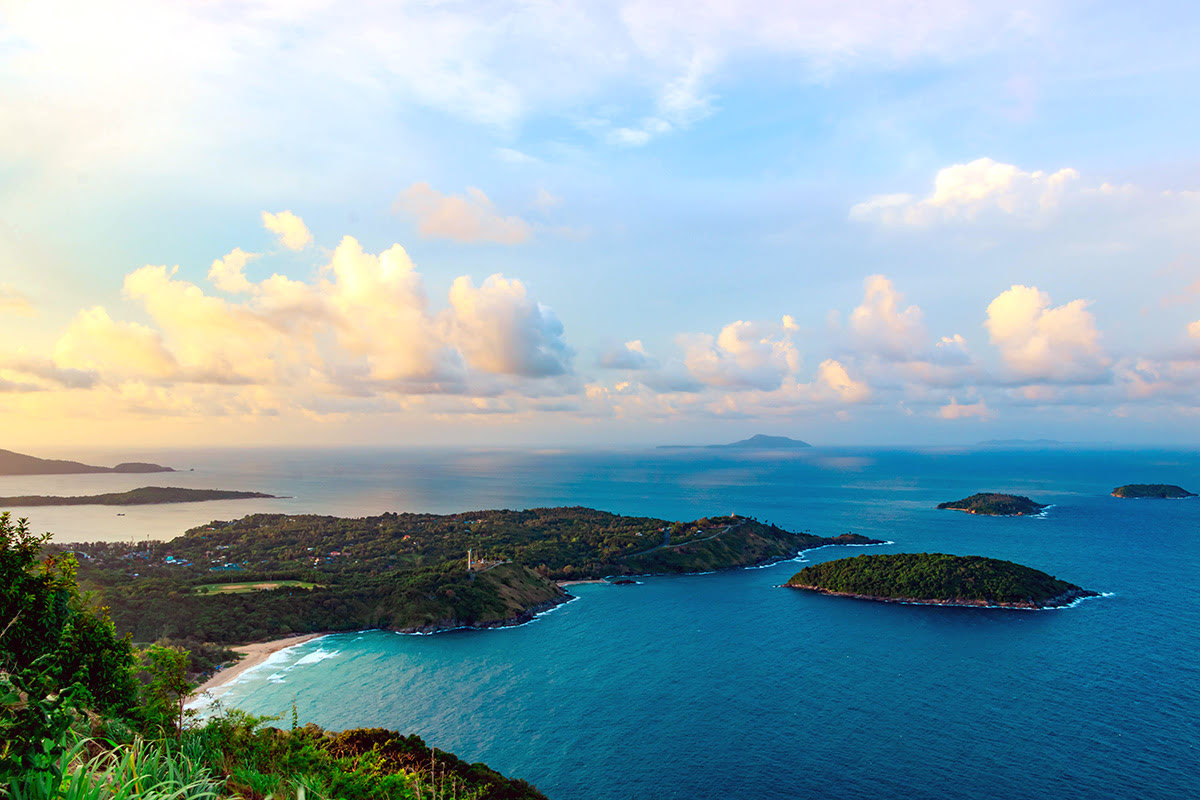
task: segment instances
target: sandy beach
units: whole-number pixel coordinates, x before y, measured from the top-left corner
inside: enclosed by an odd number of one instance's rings
[[[211,692],[225,686],[238,676],[249,669],[262,663],[271,655],[283,649],[304,643],[328,634],[324,633],[313,633],[264,642],[255,643],[230,648],[245,655],[235,664],[218,671],[196,689],[191,696],[192,701],[206,692]]]

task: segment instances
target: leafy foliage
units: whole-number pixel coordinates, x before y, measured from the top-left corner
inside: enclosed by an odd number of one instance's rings
[[[864,555],[805,567],[788,581],[787,586],[885,599],[919,600],[979,604],[1005,604],[1041,606],[1071,593],[1081,596],[1092,593],[1040,571],[1016,563],[977,556],[958,556],[934,553]]]
[[[1196,495],[1176,485],[1158,484],[1131,484],[1115,488],[1112,492],[1112,496],[1120,498],[1136,498],[1175,499],[1196,496]]]
[[[1038,513],[1047,506],[1032,501],[1029,497],[995,493],[977,493],[961,500],[938,504],[937,509],[963,510],[973,514],[1000,516],[1020,516]]]

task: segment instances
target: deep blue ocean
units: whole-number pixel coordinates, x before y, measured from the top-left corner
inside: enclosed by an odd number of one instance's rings
[[[151,478],[158,484],[265,490],[294,498],[127,509],[123,518],[110,508],[29,509],[36,528],[56,530],[59,540],[174,536],[190,525],[262,510],[360,515],[388,510],[439,512],[574,504],[681,520],[732,512],[827,536],[852,531],[895,543],[869,549],[827,548],[804,554],[808,563],[871,552],[946,552],[1012,559],[1108,595],[1057,611],[1028,611],[877,604],[779,589],[800,564],[695,576],[647,578],[638,586],[572,586],[577,599],[519,628],[410,637],[379,631],[326,637],[279,654],[235,683],[223,701],[257,713],[291,715],[332,728],[382,726],[419,734],[432,745],[529,780],[555,800],[686,798],[989,798],[993,800],[1198,797],[1200,786],[1200,498],[1178,501],[1119,500],[1108,496],[1114,485],[1166,481],[1200,492],[1200,453],[1193,451],[1030,449],[816,449],[793,455],[739,455],[722,451],[559,452],[435,451],[171,451],[153,458],[196,471]],[[977,491],[1011,491],[1053,505],[1042,518],[983,518],[933,508]],[[0,479],[0,494],[107,491],[147,484],[147,476],[106,475]]]

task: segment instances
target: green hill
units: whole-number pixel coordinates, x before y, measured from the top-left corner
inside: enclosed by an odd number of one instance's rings
[[[1037,514],[1048,506],[1033,502],[1029,497],[995,493],[979,493],[957,501],[940,503],[937,508],[963,511],[974,514],[997,516],[1019,516]]]
[[[1079,598],[1097,594],[1032,568],[1011,562],[977,556],[958,556],[935,553],[908,553],[857,556],[806,567],[792,577],[785,586],[835,595],[894,602],[916,602],[952,605],[1039,608],[1064,606]]]

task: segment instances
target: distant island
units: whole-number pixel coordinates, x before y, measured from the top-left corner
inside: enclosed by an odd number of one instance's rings
[[[997,516],[1020,516],[1038,514],[1048,506],[1032,501],[1029,497],[995,493],[977,493],[961,500],[941,503],[936,507],[940,510],[945,509],[964,511],[973,514]]]
[[[785,586],[830,595],[889,602],[915,603],[960,606],[992,606],[1029,609],[1062,607],[1084,597],[1099,595],[1035,569],[1011,562],[977,556],[958,556],[936,553],[906,553],[857,556],[806,567],[791,578]]]
[[[758,434],[746,439],[727,444],[697,445],[660,445],[657,449],[734,449],[757,450],[781,450],[807,448],[812,447],[809,443],[784,436],[774,436]]]
[[[1063,442],[1051,439],[1023,439],[1016,438],[1012,439],[994,439],[985,441],[978,443],[982,446],[1038,446],[1061,445]]]
[[[1196,495],[1176,485],[1160,484],[1131,484],[1114,488],[1110,495],[1119,498],[1142,498],[1165,499],[1177,499],[1196,496]]]
[[[480,511],[448,515],[392,513],[356,519],[309,515],[256,514],[229,522],[215,521],[167,542],[63,544],[50,549],[76,554],[80,579],[97,591],[118,629],[142,642],[167,637],[223,646],[304,633],[382,628],[406,633],[513,625],[571,598],[559,584],[650,574],[684,574],[761,565],[793,558],[803,550],[830,545],[881,543],[853,533],[830,538],[790,531],[743,516],[708,517],[689,522],[623,516],[580,507],[503,511]]]
[[[182,488],[172,487],[142,487],[124,492],[81,496],[22,496],[0,497],[0,507],[19,507],[85,505],[100,505],[121,506],[197,502],[219,500],[259,498],[274,498],[278,496],[257,492]]]
[[[78,474],[103,473],[145,473],[174,472],[172,468],[151,463],[135,462],[125,462],[112,467],[93,466],[74,461],[45,459],[0,449],[0,475]]]

